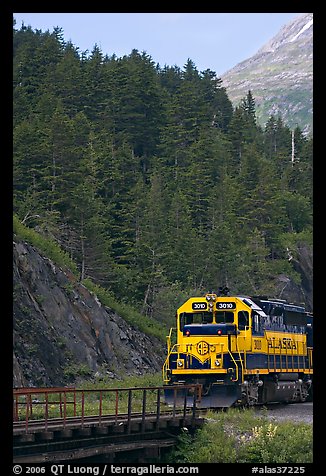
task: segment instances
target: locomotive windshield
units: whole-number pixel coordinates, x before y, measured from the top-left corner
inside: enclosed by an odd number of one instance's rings
[[[210,312],[195,312],[193,313],[184,313],[180,314],[180,326],[181,330],[183,329],[184,325],[197,324],[203,324],[212,323],[213,321],[213,314]]]
[[[234,313],[230,311],[218,311],[215,313],[215,317],[216,323],[233,323],[234,321]]]
[[[197,324],[232,324],[234,321],[234,313],[231,311],[219,311],[215,312],[205,312],[183,313],[180,314],[180,330],[182,331],[185,325]]]

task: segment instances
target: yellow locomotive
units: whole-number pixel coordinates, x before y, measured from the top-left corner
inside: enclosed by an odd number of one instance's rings
[[[302,402],[311,397],[312,391],[313,359],[313,343],[312,339],[313,315],[305,311],[304,307],[286,303],[285,301],[263,297],[252,298],[245,296],[229,296],[227,291],[220,295],[209,293],[202,297],[191,297],[176,312],[176,327],[171,329],[167,341],[167,357],[163,367],[163,375],[166,403],[173,405],[176,393],[169,386],[179,384],[201,384],[201,394],[197,396],[198,400],[197,405],[203,408],[226,407],[239,404],[244,405],[252,405],[278,401],[291,402]],[[193,403],[193,395],[178,393],[179,404],[185,401],[190,407]]]

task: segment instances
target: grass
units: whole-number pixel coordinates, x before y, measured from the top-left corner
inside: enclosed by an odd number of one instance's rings
[[[297,463],[309,463],[313,461],[312,442],[312,425],[288,421],[273,423],[268,419],[267,415],[257,416],[252,409],[230,409],[226,412],[215,413],[210,411],[207,415],[207,423],[192,436],[186,432],[181,435],[178,447],[169,454],[169,461],[175,463]]]

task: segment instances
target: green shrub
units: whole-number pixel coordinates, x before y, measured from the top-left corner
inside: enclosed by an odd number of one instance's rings
[[[78,377],[89,377],[92,373],[91,369],[86,364],[82,364],[78,365],[69,363],[64,370],[64,376],[69,379],[75,378]]]
[[[243,457],[243,462],[258,463],[308,463],[312,462],[312,429],[310,425],[302,423],[284,422],[275,424],[266,424],[253,428],[252,437],[249,442],[242,447],[239,456],[241,461]]]
[[[257,416],[253,410],[230,409],[226,412],[208,412],[206,424],[192,436],[184,432],[180,435],[178,446],[169,454],[169,461],[175,463],[263,463],[308,463],[313,461],[312,444],[312,426],[304,423],[296,423],[287,421],[274,423],[270,422],[266,415]]]

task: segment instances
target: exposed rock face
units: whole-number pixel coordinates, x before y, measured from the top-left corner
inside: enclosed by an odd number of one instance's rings
[[[150,338],[130,325],[113,311],[101,305],[97,298],[81,284],[76,282],[69,272],[57,267],[48,259],[43,257],[29,244],[17,241],[14,244],[14,327],[14,349],[13,382],[14,386],[59,386],[73,383],[77,377],[88,377],[96,375],[108,375],[113,378],[126,374],[140,374],[158,372],[161,368],[164,360],[165,346],[162,342],[154,338]]]
[[[303,244],[298,246],[296,255],[293,259],[293,266],[296,271],[300,274],[301,278],[301,284],[300,289],[302,298],[301,300],[305,305],[306,309],[309,311],[313,311],[313,257],[312,248],[309,247]]]
[[[257,118],[261,126],[265,124],[270,115],[281,115],[285,123],[292,127],[298,126],[306,133],[312,132],[313,110],[313,13],[307,13],[300,15],[281,29],[278,34],[266,44],[252,57],[240,63],[222,75],[223,85],[226,89],[227,93],[234,105],[238,105],[241,99],[251,90],[252,94],[256,101],[256,108]]]
[[[275,290],[275,295],[270,297],[287,300],[287,302],[296,304],[297,305],[303,305],[308,312],[313,312],[313,248],[305,244],[299,244],[294,255],[289,255],[289,259],[292,263],[293,268],[300,275],[300,283],[296,283],[286,275],[277,275],[273,280],[273,287]]]

